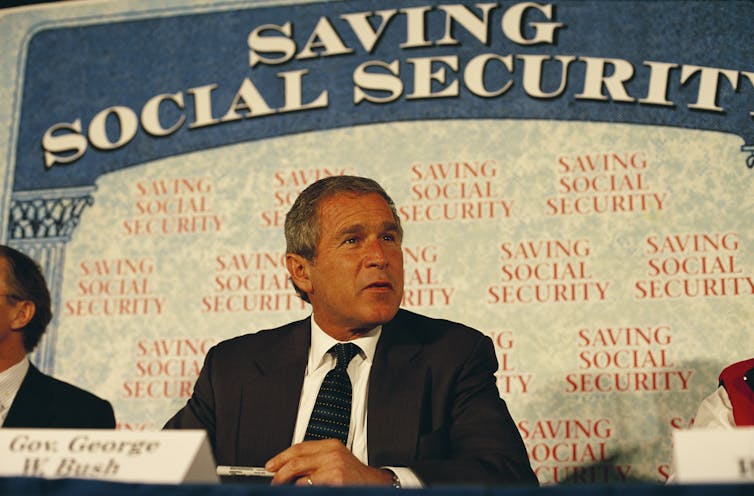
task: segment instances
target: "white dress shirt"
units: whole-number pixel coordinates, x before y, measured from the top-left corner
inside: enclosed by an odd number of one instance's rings
[[[733,414],[733,409],[727,392],[724,387],[719,386],[715,391],[703,400],[698,409],[694,422],[694,428],[714,428],[735,429],[736,426]]]
[[[29,369],[30,363],[26,355],[22,360],[4,371],[0,372],[0,427],[4,423],[10,408],[21,385]]]
[[[350,362],[347,369],[352,385],[352,407],[347,447],[361,463],[368,464],[367,428],[368,380],[382,326],[379,326],[348,342],[356,344],[361,350]],[[319,390],[325,376],[336,364],[336,358],[327,351],[339,342],[324,332],[317,324],[314,315],[311,319],[311,342],[293,438],[294,445],[303,441]],[[384,467],[394,472],[400,480],[402,487],[422,487],[422,483],[410,468],[402,467]]]

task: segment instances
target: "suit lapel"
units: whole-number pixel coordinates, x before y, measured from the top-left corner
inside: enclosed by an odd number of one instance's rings
[[[420,359],[422,348],[421,344],[412,338],[412,333],[403,331],[397,318],[383,327],[370,374],[368,405],[368,440],[369,462],[373,466],[387,463],[398,464],[407,464],[416,454],[416,445],[423,419],[422,408],[427,372]]]
[[[237,463],[252,464],[262,464],[277,453],[291,445],[297,415],[300,396],[310,343],[310,320],[306,319],[293,327],[275,332],[281,332],[281,338],[272,346],[265,350],[263,355],[258,356],[250,366],[250,377],[244,378],[242,387],[239,422],[237,433],[238,445],[236,451]]]

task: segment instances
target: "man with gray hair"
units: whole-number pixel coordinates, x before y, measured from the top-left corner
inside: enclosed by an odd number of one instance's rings
[[[304,320],[223,341],[209,351],[190,400],[167,424],[165,428],[201,428],[207,430],[218,465],[262,466],[272,474],[272,484],[325,485],[389,485],[407,487],[458,484],[471,485],[538,484],[519,433],[497,389],[494,374],[498,365],[490,337],[461,324],[427,317],[400,309],[404,280],[401,224],[393,201],[375,180],[352,176],[335,176],[316,181],[302,192],[285,218],[286,267],[298,294],[312,306],[312,315]]]
[[[114,428],[116,424],[111,404],[89,392],[45,374],[38,370],[28,359],[28,354],[34,350],[46,329],[52,317],[49,291],[41,270],[35,261],[18,250],[5,245],[0,245],[0,426],[17,428]]]

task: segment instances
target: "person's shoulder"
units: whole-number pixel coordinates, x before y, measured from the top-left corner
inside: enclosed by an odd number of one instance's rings
[[[475,342],[486,337],[483,333],[463,323],[445,319],[431,317],[400,308],[396,315],[387,326],[389,329],[393,329],[398,333],[407,333],[413,335],[422,340],[428,342],[435,341],[441,338],[454,340]]]
[[[49,409],[48,416],[37,423],[32,422],[29,426],[36,427],[41,426],[59,428],[104,428],[109,429],[117,427],[113,407],[109,401],[100,397],[92,392],[70,383],[42,372],[31,366],[27,376],[30,380],[23,387],[29,387],[25,394],[37,397],[30,403],[39,408]],[[22,424],[29,419],[21,421]]]
[[[309,318],[307,318],[297,321],[290,322],[275,328],[264,329],[254,332],[244,334],[229,338],[218,343],[213,348],[215,353],[238,353],[241,349],[245,352],[255,349],[263,350],[278,343],[284,342],[291,338],[291,334],[307,330]]]
[[[35,368],[30,370],[30,374],[37,374],[39,383],[44,385],[46,393],[56,400],[66,403],[70,402],[80,404],[84,402],[94,404],[109,404],[109,402],[90,391],[84,389],[71,383],[44,373]]]
[[[726,379],[742,376],[746,372],[753,368],[754,368],[754,358],[750,358],[745,360],[730,364],[721,371],[719,378],[720,382],[724,383]]]

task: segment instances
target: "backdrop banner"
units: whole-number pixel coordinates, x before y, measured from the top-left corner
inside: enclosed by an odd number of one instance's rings
[[[754,319],[754,52],[754,4],[750,1],[622,1],[484,2],[413,0],[282,1],[125,0],[57,3],[0,11],[0,152],[0,238],[41,262],[52,292],[55,318],[31,360],[44,370],[112,401],[121,430],[157,430],[188,399],[207,350],[220,340],[306,317],[311,309],[296,296],[285,273],[282,222],[296,195],[311,182],[330,175],[355,174],[376,178],[396,202],[404,229],[405,291],[402,307],[474,326],[494,339],[499,359],[498,386],[519,427],[537,475],[543,484],[665,482],[670,472],[673,431],[691,426],[699,402],[716,388],[718,373],[727,365],[754,355],[750,326]]]

